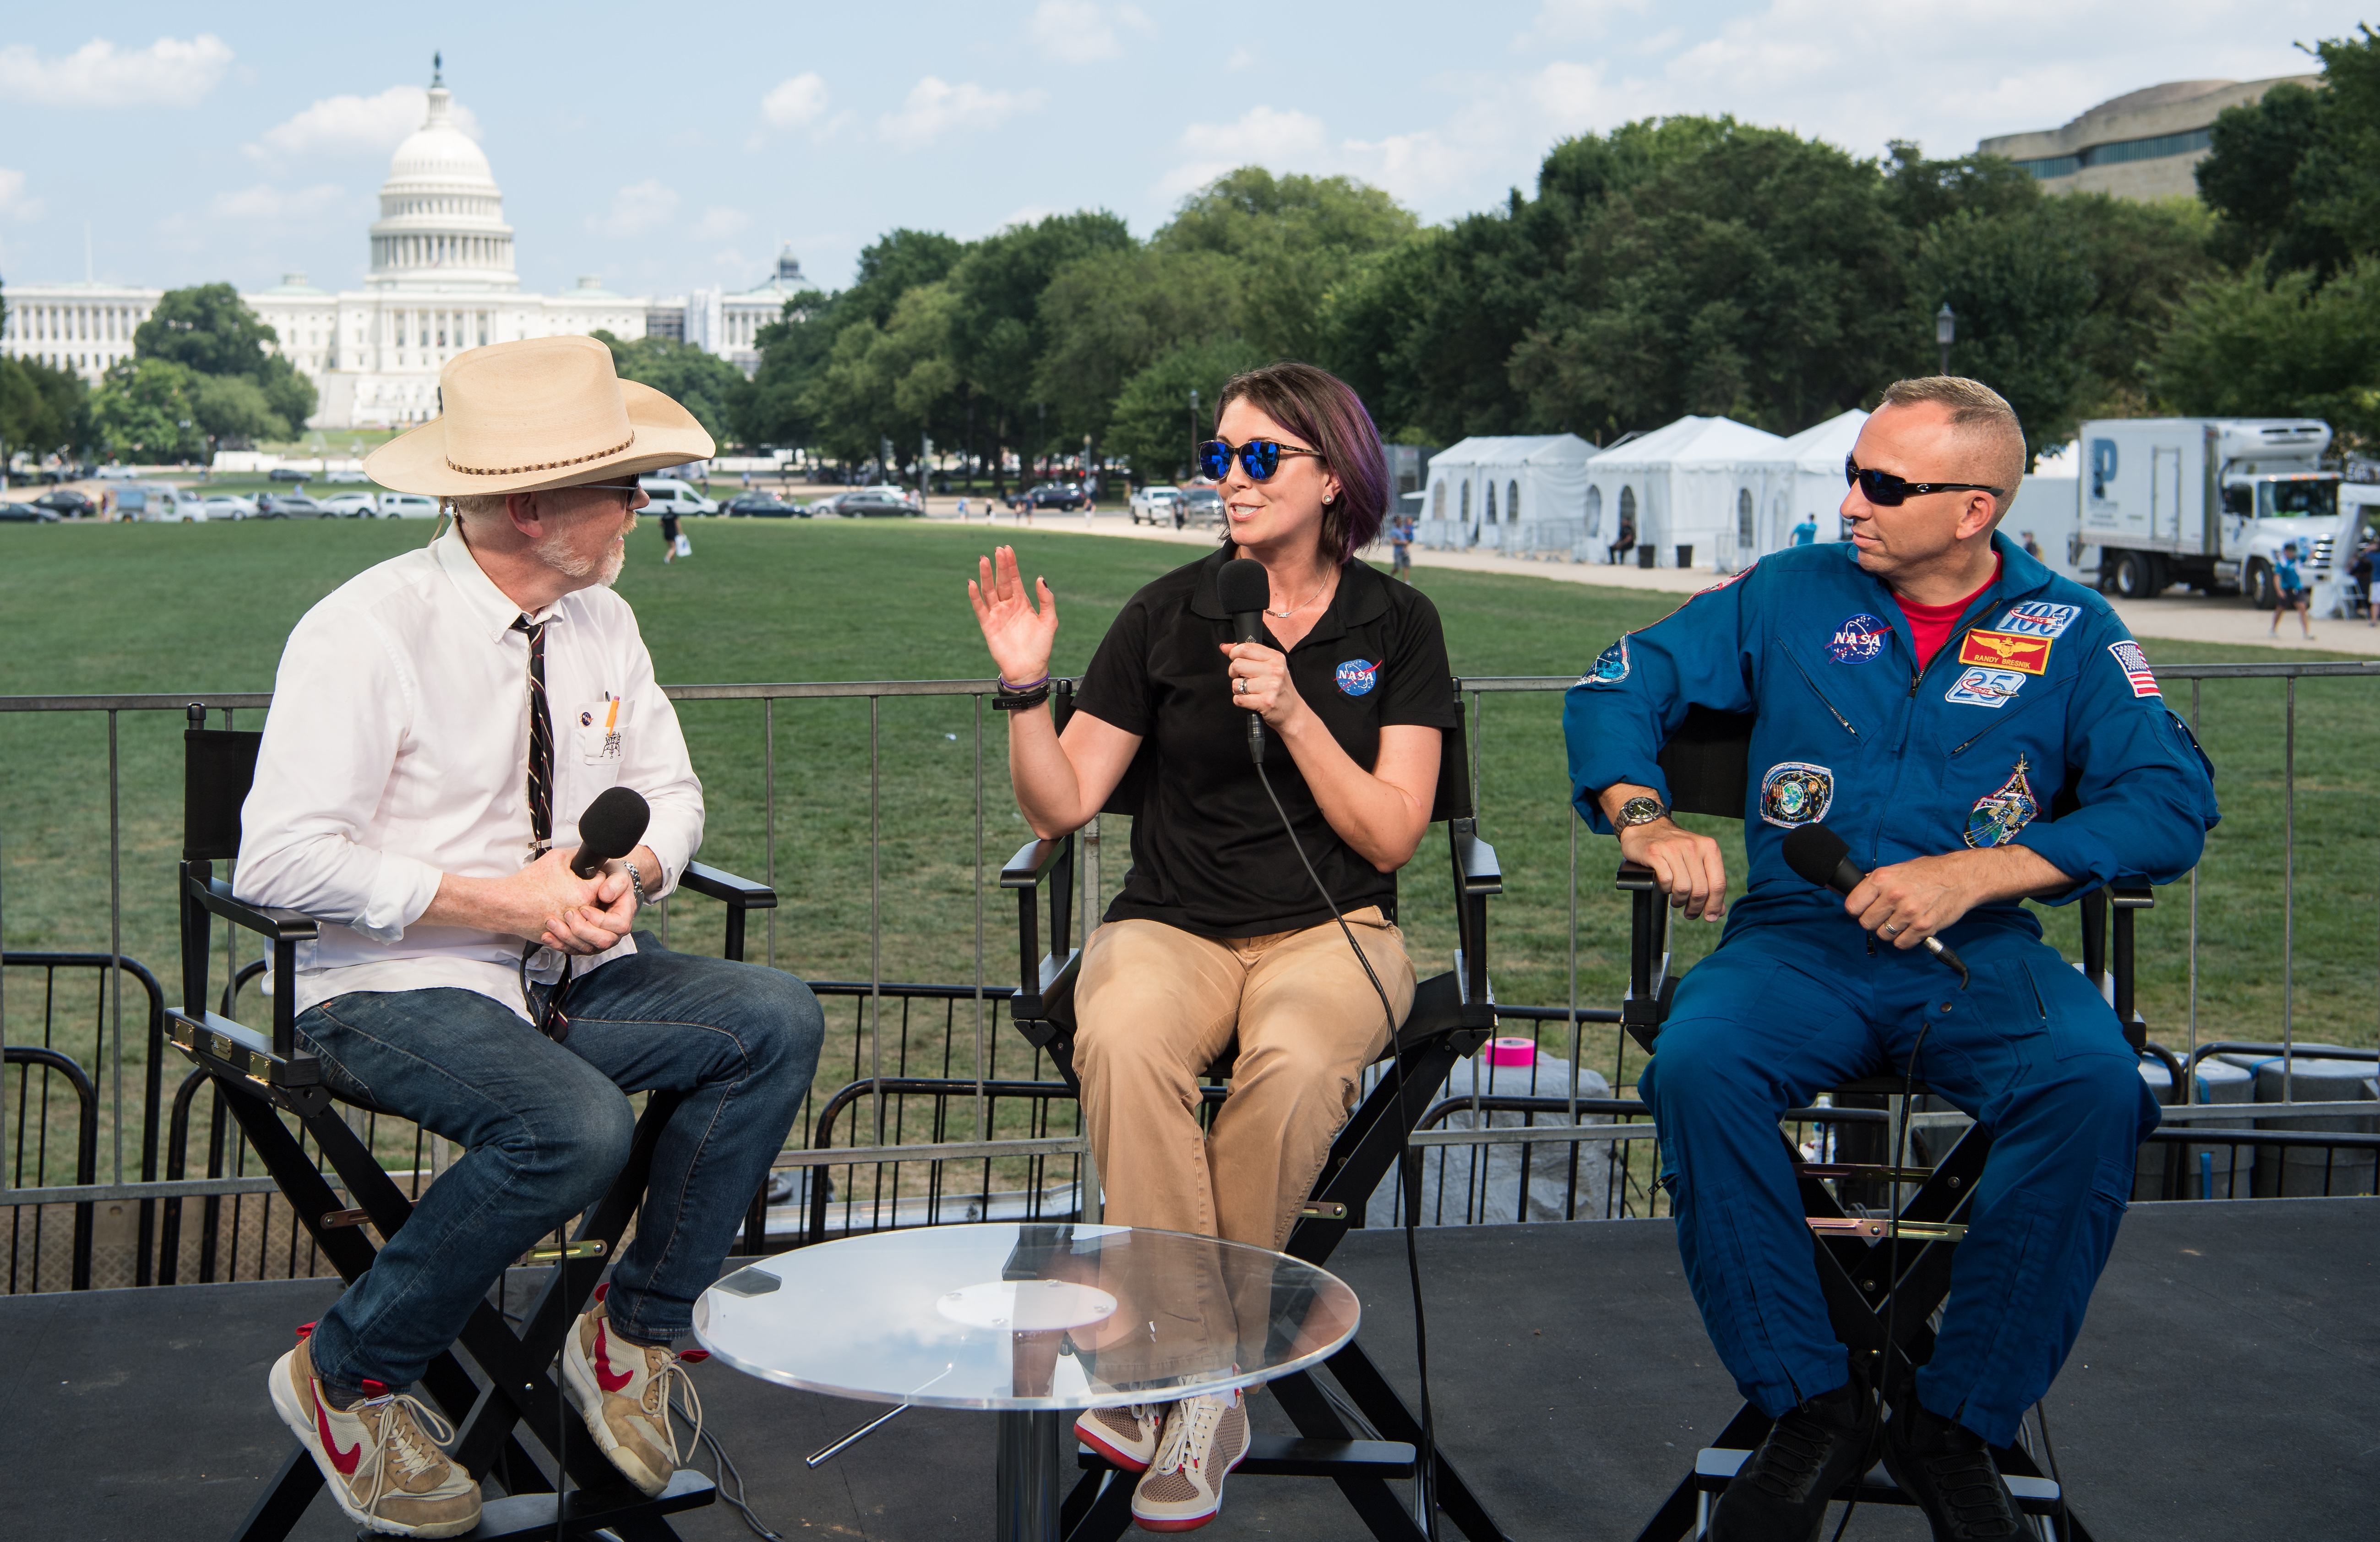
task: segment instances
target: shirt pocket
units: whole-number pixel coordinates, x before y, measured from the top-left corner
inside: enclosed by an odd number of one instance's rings
[[[624,761],[626,738],[632,730],[633,704],[611,697],[584,705],[572,717],[573,744],[582,766],[616,775]]]

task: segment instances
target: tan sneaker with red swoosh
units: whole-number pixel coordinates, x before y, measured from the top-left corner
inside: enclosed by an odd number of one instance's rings
[[[454,1438],[448,1423],[409,1394],[392,1393],[376,1383],[366,1383],[366,1400],[343,1412],[325,1400],[310,1359],[309,1325],[299,1330],[301,1342],[273,1366],[270,1384],[274,1407],[313,1456],[345,1514],[371,1532],[440,1539],[467,1534],[478,1524],[482,1508],[479,1483],[451,1460],[439,1442]]]
[[[596,1305],[577,1319],[563,1351],[564,1389],[601,1448],[618,1469],[650,1498],[662,1493],[681,1462],[668,1402],[672,1379],[680,1387],[695,1430],[687,1453],[700,1441],[700,1404],[683,1364],[708,1359],[708,1351],[694,1350],[681,1355],[666,1347],[642,1347],[618,1339],[610,1330],[603,1302],[609,1284],[597,1290]]]

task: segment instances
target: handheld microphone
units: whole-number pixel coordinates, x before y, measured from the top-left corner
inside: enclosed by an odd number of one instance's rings
[[[1244,557],[1226,562],[1218,572],[1217,587],[1219,601],[1232,617],[1238,643],[1260,641],[1261,615],[1269,601],[1269,577],[1261,563]],[[1261,763],[1266,747],[1261,717],[1251,710],[1247,722],[1247,741],[1252,762]]]
[[[578,823],[581,845],[569,863],[571,873],[583,880],[594,878],[607,861],[625,856],[637,847],[650,820],[648,800],[632,789],[615,786],[600,793],[581,815]]]
[[[1783,844],[1784,859],[1796,874],[1814,885],[1848,896],[1867,876],[1850,861],[1848,843],[1838,833],[1821,822],[1798,826],[1788,832]],[[1922,945],[1937,959],[1959,973],[1962,990],[1969,985],[1969,970],[1955,952],[1933,936],[1922,939]]]

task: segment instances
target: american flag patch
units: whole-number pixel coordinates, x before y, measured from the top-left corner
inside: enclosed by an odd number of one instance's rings
[[[2150,669],[2143,651],[2136,642],[2128,639],[2110,644],[2107,649],[2124,674],[2136,698],[2161,698],[2161,691]]]

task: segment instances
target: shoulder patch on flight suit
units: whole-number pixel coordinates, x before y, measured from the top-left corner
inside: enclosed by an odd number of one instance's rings
[[[2030,770],[2029,759],[2020,755],[2009,778],[1997,790],[1978,799],[1971,808],[1964,833],[1965,844],[1973,849],[2006,845],[2038,812],[2038,804],[2026,773]]]
[[[1604,650],[1578,683],[1582,686],[1616,684],[1625,680],[1629,673],[1630,663],[1626,633]]]
[[[2161,690],[2149,666],[2144,652],[2135,641],[2125,639],[2108,645],[2108,650],[2123,672],[2135,698],[2161,698]]]
[[[1835,776],[1829,768],[1810,763],[1788,761],[1773,766],[1766,774],[1761,784],[1760,809],[1764,821],[1788,830],[1822,820],[1830,807]]]

